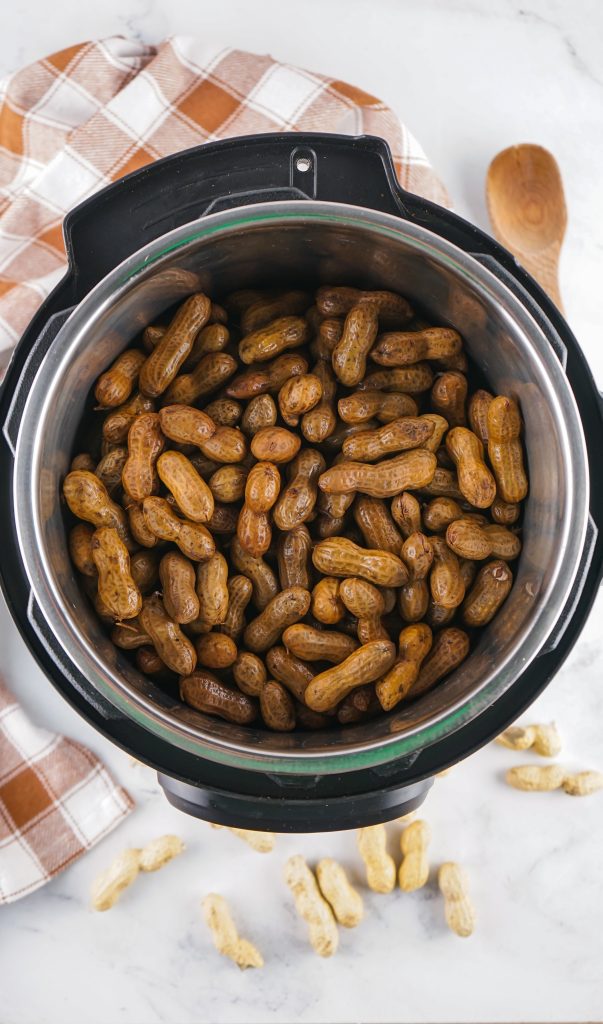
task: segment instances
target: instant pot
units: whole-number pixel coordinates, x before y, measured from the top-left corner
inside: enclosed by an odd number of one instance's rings
[[[576,640],[596,594],[602,571],[603,475],[590,469],[600,463],[603,422],[601,399],[583,355],[567,324],[536,282],[492,239],[456,215],[399,188],[388,146],[381,139],[312,134],[260,135],[205,145],[158,162],[115,183],[75,209],[64,221],[69,269],[28,327],[11,360],[0,396],[1,523],[0,574],[6,600],[25,641],[54,686],[101,733],[156,770],[169,801],[193,815],[226,825],[281,831],[315,831],[350,828],[393,819],[422,802],[435,774],[488,742],[521,713],[554,676]],[[188,708],[140,674],[110,641],[82,593],[68,555],[61,483],[78,445],[75,437],[95,379],[140,330],[173,304],[199,289],[218,297],[235,288],[285,285],[311,288],[323,283],[392,289],[408,297],[431,323],[456,326],[491,389],[516,396],[523,412],[530,487],[523,529],[523,549],[511,594],[464,664],[436,689],[382,717],[344,729],[289,735],[236,726]]]

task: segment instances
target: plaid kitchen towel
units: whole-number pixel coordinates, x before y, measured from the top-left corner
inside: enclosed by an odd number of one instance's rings
[[[133,803],[126,791],[115,784],[100,761],[80,744],[32,725],[9,691],[0,683],[0,905],[9,903],[39,888],[108,834],[131,810]]]
[[[444,205],[448,197],[417,142],[385,104],[353,85],[257,55],[209,44],[193,37],[175,37],[154,48],[119,36],[72,46],[15,73],[0,84],[0,371],[30,318],[65,271],[61,221],[68,210],[110,182],[154,160],[207,141],[258,132],[311,130],[383,136],[389,143],[402,186]]]

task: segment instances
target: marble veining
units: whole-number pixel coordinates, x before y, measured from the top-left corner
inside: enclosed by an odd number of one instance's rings
[[[5,1024],[107,1024],[199,1024],[393,1022],[601,1021],[603,1017],[603,876],[603,796],[574,801],[561,794],[523,795],[504,786],[504,768],[522,758],[494,745],[479,752],[434,785],[424,811],[433,828],[432,863],[458,858],[467,868],[478,915],[476,935],[462,942],[447,931],[435,882],[416,894],[366,895],[366,919],[356,931],[342,931],[340,953],[330,962],[313,956],[279,875],[288,854],[339,856],[359,885],[363,883],[353,834],[280,838],[272,855],[257,855],[230,835],[176,813],[162,798],[153,773],[104,741],[61,700],[34,664],[2,604],[0,610],[2,673],[34,718],[91,746],[137,799],[136,811],[103,844],[37,894],[0,911],[0,1017]],[[559,160],[567,194],[570,224],[561,262],[561,288],[569,319],[603,388],[603,348],[600,337],[603,258],[603,159],[601,53],[603,9],[595,0],[453,0],[374,0],[307,0],[302,7],[277,0],[224,0],[210,8],[193,0],[107,0],[100,6],[57,0],[51,19],[41,0],[22,0],[3,9],[0,74],[82,38],[119,32],[154,43],[171,33],[199,33],[353,81],[387,100],[414,131],[448,186],[458,211],[487,229],[483,190],[486,167],[495,152],[515,142],[530,141],[547,145]],[[571,767],[603,767],[602,600],[600,596],[582,637],[559,674],[523,720],[557,720],[566,740],[564,759]],[[180,833],[188,844],[186,854],[159,875],[144,877],[112,912],[96,916],[88,907],[89,883],[121,847],[143,843],[165,830]],[[200,898],[212,889],[230,899],[242,932],[258,943],[266,958],[264,971],[240,973],[215,953],[200,915]],[[390,826],[391,851],[398,856],[400,824]]]

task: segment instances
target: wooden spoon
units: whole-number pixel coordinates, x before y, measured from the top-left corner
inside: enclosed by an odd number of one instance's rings
[[[567,213],[562,180],[557,162],[549,151],[538,145],[522,144],[503,149],[492,161],[487,173],[486,194],[489,214],[495,236],[539,283],[562,312],[563,310],[558,281],[558,263],[567,222]]]

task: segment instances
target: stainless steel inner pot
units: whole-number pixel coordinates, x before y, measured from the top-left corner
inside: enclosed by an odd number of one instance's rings
[[[584,439],[575,401],[554,350],[527,308],[485,266],[435,234],[391,216],[355,207],[313,202],[278,202],[211,215],[159,238],[112,271],[73,312],[46,355],[29,394],[18,439],[14,479],[14,507],[22,555],[36,603],[59,642],[82,673],[118,710],[152,733],[203,758],[256,770],[310,774],[346,771],[384,763],[419,750],[463,726],[508,689],[544,647],[566,601],[577,570],[588,514],[588,474]],[[134,668],[110,642],[81,591],[69,558],[60,488],[70,460],[89,389],[99,374],[142,328],[177,300],[199,289],[217,295],[238,287],[282,284],[344,283],[397,290],[414,302],[433,323],[453,325],[463,334],[468,352],[495,391],[516,396],[523,412],[530,481],[523,536],[523,549],[511,595],[466,662],[442,684],[415,703],[401,706],[392,714],[355,727],[312,734],[274,734],[261,729],[239,728],[178,704]]]

